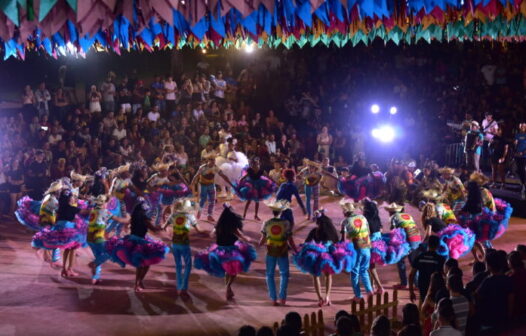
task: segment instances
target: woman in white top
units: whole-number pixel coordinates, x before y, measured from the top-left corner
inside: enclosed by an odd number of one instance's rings
[[[322,132],[318,134],[317,138],[318,152],[322,155],[322,159],[323,158],[329,157],[330,150],[330,146],[332,145],[333,140],[332,136],[328,133],[328,127],[324,126],[321,131]]]
[[[89,109],[91,113],[99,113],[102,111],[101,108],[101,104],[100,102],[102,97],[100,92],[98,91],[96,86],[92,84],[91,89],[89,95]]]

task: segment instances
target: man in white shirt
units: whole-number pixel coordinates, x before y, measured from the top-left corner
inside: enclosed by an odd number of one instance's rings
[[[198,121],[205,116],[205,114],[202,108],[202,103],[197,103],[193,111],[193,117],[194,117],[196,121]]]
[[[56,145],[62,140],[62,135],[57,132],[57,128],[55,127],[53,127],[51,133],[48,138],[48,141],[51,146],[55,146]]]
[[[44,115],[49,115],[49,103],[47,103],[51,100],[51,96],[49,92],[46,88],[44,82],[43,82],[39,85],[39,89],[34,93],[40,118]]]
[[[214,81],[215,90],[214,93],[215,98],[220,101],[223,101],[225,96],[226,86],[227,88],[226,82],[223,78],[223,76],[222,72],[218,72],[216,77]]]
[[[484,141],[490,142],[493,138],[496,131],[499,127],[497,121],[494,120],[491,112],[489,112],[485,114],[485,118],[482,122],[482,131],[484,134]]]
[[[147,116],[150,121],[154,121],[154,122],[158,121],[160,117],[159,108],[158,106],[153,106],[151,111],[149,112]]]
[[[272,155],[272,154],[276,154],[276,147],[275,136],[272,134],[270,134],[267,141],[265,143],[267,147],[268,153]]]
[[[200,156],[202,161],[206,160],[206,158],[212,156],[214,157],[218,155],[217,151],[213,148],[213,146],[212,142],[208,142],[206,146],[201,152],[201,156]]]
[[[169,115],[175,110],[176,94],[178,89],[177,87],[177,83],[173,80],[173,76],[170,75],[164,83],[165,97],[167,114]]]
[[[113,130],[112,135],[115,138],[119,141],[126,137],[127,135],[127,133],[123,123],[119,123],[117,128]]]
[[[104,106],[104,109],[106,113],[115,111],[115,98],[116,88],[110,76],[109,75],[105,82],[101,85],[101,89]]]

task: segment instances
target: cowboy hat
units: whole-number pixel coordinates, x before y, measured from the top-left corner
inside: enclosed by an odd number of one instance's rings
[[[115,169],[115,173],[118,174],[124,173],[125,172],[129,172],[131,165],[131,163],[126,163],[128,164],[122,165],[120,166]]]
[[[470,181],[473,181],[482,186],[488,183],[489,182],[489,178],[487,178],[484,174],[477,172],[473,172],[470,176]]]
[[[342,199],[339,203],[340,207],[345,211],[343,212],[354,212],[356,208],[357,204],[355,204],[352,200],[348,199]]]
[[[431,189],[429,190],[427,190],[422,193],[423,198],[430,200],[435,200],[435,201],[443,198],[443,194],[442,196],[437,190]]]
[[[97,196],[93,201],[95,205],[100,206],[104,205],[105,204],[107,200],[107,196],[103,194]]]
[[[303,161],[304,165],[307,166],[312,166],[317,168],[321,168],[321,163],[316,162],[308,159],[306,158],[304,158]]]
[[[442,167],[444,168],[440,168],[439,171],[440,174],[453,174],[455,173],[455,169],[454,168],[446,167]]]
[[[174,211],[177,212],[189,212],[195,209],[194,208],[194,207],[189,199],[178,199],[174,204]]]
[[[151,167],[153,168],[153,169],[157,171],[165,171],[169,170],[173,163],[163,163],[159,162],[161,163],[157,163]]]
[[[272,200],[274,201],[269,201],[264,203],[273,211],[279,211],[281,212],[289,208],[290,204],[288,201],[284,200]]]
[[[47,190],[44,194],[45,195],[60,191],[64,186],[61,179],[52,183],[51,184]]]
[[[403,205],[399,205],[393,202],[393,203],[390,204],[386,206],[384,206],[384,210],[385,209],[389,212],[399,212],[403,209]]]
[[[70,176],[70,177],[72,181],[76,181],[85,182],[88,178],[88,176],[87,175],[83,175],[75,173],[75,171],[71,171]]]

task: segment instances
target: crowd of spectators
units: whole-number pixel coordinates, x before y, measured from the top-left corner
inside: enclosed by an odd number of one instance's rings
[[[441,270],[432,274],[426,283],[427,293],[421,300],[420,307],[412,302],[403,306],[401,323],[393,323],[384,315],[377,316],[371,325],[370,330],[364,330],[357,316],[343,310],[336,313],[334,321],[335,333],[331,336],[429,336],[496,335],[521,327],[526,313],[524,303],[526,299],[526,290],[524,286],[526,279],[526,246],[518,245],[515,251],[508,254],[502,250],[489,250],[486,256],[485,262],[474,262],[473,273],[470,281],[464,284],[464,276],[456,259],[449,259]],[[258,331],[253,326],[245,325],[239,329],[238,336],[273,336],[298,336],[303,334],[301,316],[295,312],[289,312],[275,333],[270,327],[260,327]]]

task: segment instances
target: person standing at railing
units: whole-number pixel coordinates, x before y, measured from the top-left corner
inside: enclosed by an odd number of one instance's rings
[[[480,171],[480,157],[482,153],[483,135],[480,131],[480,124],[476,121],[472,121],[471,125],[471,129],[466,135],[464,143],[465,145],[464,151],[466,159],[466,163],[470,171]]]
[[[516,147],[515,152],[515,160],[517,167],[517,172],[519,176],[522,187],[521,191],[521,195],[522,199],[526,199],[526,123],[519,123],[519,132],[515,135],[515,139],[514,143]]]

